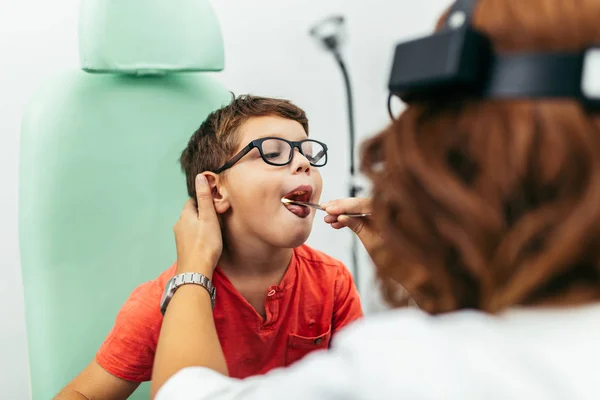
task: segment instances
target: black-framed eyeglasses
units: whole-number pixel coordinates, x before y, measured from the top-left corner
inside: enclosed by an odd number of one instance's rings
[[[212,172],[219,173],[231,167],[254,148],[258,149],[261,157],[265,163],[275,166],[283,166],[288,164],[292,161],[294,154],[294,149],[297,148],[302,155],[307,158],[311,166],[318,167],[324,166],[327,162],[327,146],[323,143],[312,139],[308,139],[300,141],[289,141],[285,139],[276,137],[264,137],[266,138],[256,139],[251,142],[221,167]]]

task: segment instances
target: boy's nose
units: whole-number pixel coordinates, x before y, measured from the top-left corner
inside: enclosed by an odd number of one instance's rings
[[[296,173],[300,173],[304,172],[309,173],[310,171],[310,163],[306,157],[297,149],[294,149],[294,151],[292,163],[294,170]]]

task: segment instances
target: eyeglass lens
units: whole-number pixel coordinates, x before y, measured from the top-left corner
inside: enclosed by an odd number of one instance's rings
[[[262,142],[262,150],[263,156],[267,161],[276,165],[285,165],[292,159],[292,146],[286,141],[278,139],[268,139]],[[319,166],[324,165],[326,152],[324,148],[320,143],[313,141],[305,141],[301,144],[302,152],[304,155],[313,166]]]

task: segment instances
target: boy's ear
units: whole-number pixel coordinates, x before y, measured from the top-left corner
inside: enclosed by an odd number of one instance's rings
[[[213,202],[217,214],[224,214],[230,207],[228,199],[226,187],[222,183],[220,176],[212,172],[205,172],[201,173],[206,177],[212,194]]]

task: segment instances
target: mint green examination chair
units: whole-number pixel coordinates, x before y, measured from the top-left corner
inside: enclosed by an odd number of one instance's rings
[[[185,180],[178,163],[178,158],[189,138],[209,113],[230,100],[230,94],[206,71],[221,71],[224,63],[223,44],[219,25],[208,0],[82,0],[79,35],[81,70],[66,72],[43,85],[31,100],[23,119],[20,160],[20,249],[25,298],[28,342],[33,400],[49,400],[90,362],[113,324],[119,308],[136,286],[157,276],[175,261],[176,255],[172,230],[186,199]],[[131,398],[149,399],[149,385],[144,383]]]

